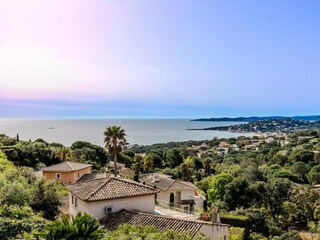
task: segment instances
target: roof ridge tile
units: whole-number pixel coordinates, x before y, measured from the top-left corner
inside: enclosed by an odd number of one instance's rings
[[[69,161],[66,161],[66,163],[70,166],[72,170],[75,170],[72,165],[71,165]]]
[[[93,195],[99,190],[107,183],[109,182],[111,178],[107,178],[109,179],[105,179],[107,180],[105,181],[96,189],[90,194],[86,197],[86,200],[89,200],[92,196]]]

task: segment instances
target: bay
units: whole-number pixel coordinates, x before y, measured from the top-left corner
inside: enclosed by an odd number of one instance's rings
[[[127,135],[127,139],[130,144],[137,144],[148,145],[156,143],[164,143],[172,141],[205,140],[212,139],[213,137],[224,138],[243,136],[250,136],[253,134],[247,133],[236,133],[217,131],[191,131],[186,129],[199,128],[203,128],[219,126],[226,126],[240,123],[238,122],[206,122],[190,121],[190,119],[0,119],[0,132],[12,137],[14,137],[19,134],[20,139],[33,141],[38,138],[41,138],[48,142],[56,142],[69,146],[74,142],[78,140],[87,141],[98,145],[103,146],[103,133],[106,127],[114,125],[118,125],[125,129]]]

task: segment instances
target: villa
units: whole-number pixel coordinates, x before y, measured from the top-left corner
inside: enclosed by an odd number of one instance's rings
[[[197,207],[202,207],[206,197],[199,197],[198,189],[195,185],[190,182],[177,180],[173,179],[168,175],[156,173],[152,173],[154,174],[149,174],[139,179],[140,182],[146,185],[151,187],[155,187],[160,192],[157,195],[157,203],[164,205],[168,205],[170,201],[170,194],[172,193],[174,196],[174,200],[173,205],[180,208],[184,211],[189,212],[190,208],[190,204],[195,203]]]
[[[67,189],[69,190],[69,212],[71,216],[75,216],[79,212],[85,212],[90,214],[99,219],[105,217],[107,213],[117,212],[123,209],[148,213],[155,213],[155,196],[159,191],[155,189],[133,181],[120,178],[110,177],[108,178],[103,178],[84,181],[80,181],[71,185],[67,185]]]
[[[115,230],[120,224],[128,224],[138,226],[153,226],[159,229],[159,231],[172,230],[194,237],[201,233],[206,235],[212,240],[228,240],[228,225],[219,223],[215,223],[195,220],[188,220],[155,214],[155,206],[156,194],[161,193],[158,189],[141,184],[133,181],[115,177],[101,178],[98,174],[95,179],[87,180],[83,179],[73,184],[66,186],[69,191],[69,212],[70,216],[74,216],[79,212],[86,212],[100,219],[100,223],[109,231]]]
[[[92,165],[90,164],[86,164],[75,162],[71,162],[67,161],[61,163],[46,167],[40,170],[42,171],[41,175],[47,179],[48,180],[55,180],[60,182],[64,184],[70,184],[74,183],[79,179],[85,174],[90,174],[92,169]]]

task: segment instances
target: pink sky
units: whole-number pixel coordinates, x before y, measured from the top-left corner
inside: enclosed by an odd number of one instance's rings
[[[0,102],[0,107],[10,110],[12,104],[35,104],[58,101],[58,108],[61,102],[73,102],[75,108],[80,108],[84,102],[91,102],[94,110],[96,104],[130,103],[130,110],[136,104],[147,103],[151,109],[156,106],[165,108],[170,105],[173,110],[183,108],[187,109],[206,108],[202,111],[211,115],[233,111],[253,114],[270,112],[272,114],[281,113],[284,109],[291,114],[314,113],[318,108],[320,81],[320,69],[318,65],[320,61],[319,1],[286,1],[271,0],[267,2],[241,0],[237,1],[185,0],[158,0],[0,0]],[[296,97],[296,92],[300,92],[299,98]]]
[[[107,4],[102,1],[97,1],[94,5],[89,1],[35,1],[0,1],[0,35],[4,37],[0,39],[0,76],[1,82],[0,89],[2,97],[15,99],[44,98],[81,99],[89,100],[93,98],[97,98],[110,100],[124,97],[133,98],[139,96],[143,98],[151,97],[151,93],[155,94],[154,88],[162,88],[161,85],[151,79],[167,78],[159,69],[147,64],[141,64],[137,66],[135,62],[130,63],[130,59],[121,62],[119,58],[123,58],[123,51],[126,47],[122,39],[126,37],[117,30],[126,27],[126,21],[130,14],[127,5],[115,3]]]

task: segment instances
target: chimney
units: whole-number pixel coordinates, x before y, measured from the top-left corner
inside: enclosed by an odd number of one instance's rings
[[[218,207],[214,207],[213,209],[212,216],[212,221],[215,225],[216,224],[222,223],[220,221],[220,216],[219,209]]]

